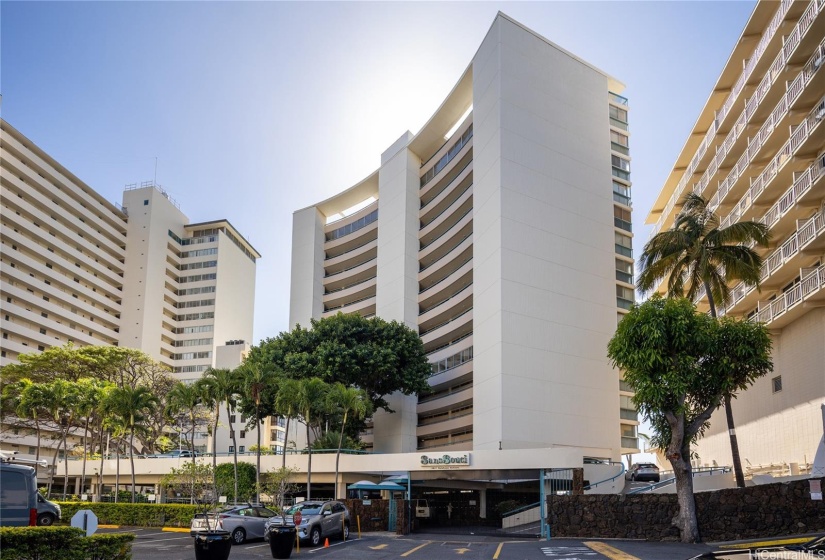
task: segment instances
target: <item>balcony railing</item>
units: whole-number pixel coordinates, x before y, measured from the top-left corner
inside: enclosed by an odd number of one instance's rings
[[[742,73],[709,129],[665,207],[657,223],[651,230],[651,237],[659,232],[678,201],[708,148],[713,144],[713,140],[720,125],[733,107],[747,80],[784,19],[785,15],[792,4],[792,0],[783,0],[751,57],[746,63]],[[799,43],[809,29],[816,16],[825,6],[825,0],[813,0],[789,36],[766,76],[757,88],[755,95],[756,101],[752,98],[726,138],[724,143],[719,147],[704,176],[694,187],[694,191],[703,191],[707,184],[709,177],[716,173],[719,163],[725,156],[743,130],[749,115],[752,115],[761,100],[770,88],[767,79],[772,84]]]
[[[825,288],[825,265],[821,265],[802,278],[801,281],[772,301],[759,302],[759,311],[754,317],[758,322],[770,323],[812,295]]]

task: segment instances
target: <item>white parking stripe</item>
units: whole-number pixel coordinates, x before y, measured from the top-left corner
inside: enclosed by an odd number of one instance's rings
[[[133,541],[132,546],[136,546],[150,543],[166,541],[175,540],[192,539],[188,535],[187,536],[175,537],[171,537],[162,539],[142,540],[137,540]]]

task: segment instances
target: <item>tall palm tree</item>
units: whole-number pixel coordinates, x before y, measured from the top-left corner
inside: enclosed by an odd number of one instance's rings
[[[56,467],[57,456],[62,446],[64,454],[64,478],[63,497],[65,501],[68,482],[68,455],[67,444],[68,432],[73,426],[77,408],[81,398],[79,389],[76,383],[62,379],[56,379],[48,383],[42,384],[43,397],[49,418],[57,427],[60,435],[61,442],[52,461],[52,476],[50,480],[48,492],[50,494]]]
[[[690,192],[682,201],[682,207],[671,229],[659,233],[648,241],[639,260],[640,270],[636,288],[646,293],[667,277],[667,292],[670,297],[685,297],[694,300],[703,287],[707,297],[711,316],[717,318],[716,304],[724,305],[730,298],[730,282],[738,280],[747,285],[759,288],[762,265],[761,256],[749,246],[753,243],[766,247],[770,239],[769,227],[759,222],[741,221],[721,229],[719,217],[709,210],[705,198]],[[738,487],[744,487],[744,479],[731,406],[732,393],[724,398],[733,465]]]
[[[264,394],[266,389],[275,384],[277,380],[273,371],[254,363],[248,362],[240,368],[241,374],[242,396],[254,405],[255,410],[254,417],[250,419],[248,426],[254,422],[257,438],[256,449],[256,503],[260,503],[261,441],[261,436],[263,420],[261,416]]]
[[[235,407],[238,393],[240,388],[239,378],[240,370],[220,369],[210,368],[204,372],[202,380],[207,392],[211,397],[210,401],[218,408],[222,402],[226,404],[227,420],[231,419],[232,411]],[[232,441],[234,460],[234,500],[237,504],[238,490],[237,451],[236,435],[233,427],[230,423],[230,434]],[[214,456],[216,433],[213,429],[213,467],[216,463]],[[214,485],[217,499],[217,479],[215,478]],[[214,427],[216,431],[218,422],[216,416]]]
[[[310,429],[315,414],[316,408],[324,403],[326,394],[329,386],[322,380],[318,378],[310,378],[300,380],[296,397],[296,408],[299,412],[306,427],[308,460],[307,475],[307,500],[311,500],[311,470],[312,456],[310,436]]]
[[[296,404],[300,387],[300,381],[286,378],[280,381],[274,407],[280,412],[278,413],[286,418],[285,429],[285,436],[282,457],[282,468],[286,468],[286,452],[289,433],[290,422],[292,418],[296,416]]]
[[[42,384],[35,383],[28,379],[22,379],[15,391],[17,394],[15,412],[20,417],[34,420],[37,440],[36,455],[36,462],[40,460],[40,445],[42,433],[40,423],[41,419],[47,411],[47,397]]]
[[[136,499],[136,487],[134,461],[134,436],[136,430],[154,410],[159,405],[159,400],[148,387],[140,386],[134,387],[127,385],[121,388],[115,388],[107,396],[107,402],[105,406],[112,416],[120,416],[124,433],[129,435],[129,449],[131,472],[131,484],[132,504]]]
[[[332,385],[326,395],[330,405],[342,414],[341,427],[337,446],[334,485],[335,491],[337,494],[339,473],[339,463],[345,428],[348,417],[350,414],[357,419],[362,419],[372,413],[372,404],[366,392],[360,389],[352,387],[347,387],[340,382]]]
[[[196,460],[194,449],[195,433],[202,408],[203,394],[199,387],[192,384],[187,384],[180,382],[174,385],[167,396],[167,415],[171,417],[176,416],[181,413],[185,413],[188,417],[191,446],[192,472],[194,476]],[[195,502],[195,496],[193,492],[190,498],[193,505]]]
[[[86,479],[86,468],[88,453],[88,439],[90,425],[98,414],[103,397],[106,391],[106,387],[113,387],[112,383],[93,378],[83,378],[77,381],[80,389],[80,399],[77,408],[77,412],[84,420],[83,451],[82,470],[80,488],[80,493],[84,492]]]

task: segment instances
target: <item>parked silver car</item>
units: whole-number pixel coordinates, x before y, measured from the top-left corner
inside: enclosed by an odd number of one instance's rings
[[[660,474],[659,469],[654,463],[637,463],[632,465],[630,469],[626,472],[625,479],[632,481],[645,481],[660,482]]]
[[[294,521],[294,513],[301,512],[301,521],[297,528],[298,538],[304,541],[308,541],[313,546],[317,546],[322,543],[323,539],[333,536],[340,536],[344,539],[349,538],[350,524],[350,513],[343,503],[336,501],[304,501],[293,506],[286,511],[283,520],[280,515],[266,522],[265,537],[267,541],[270,527],[284,524],[291,525]]]
[[[244,505],[230,506],[216,512],[211,512],[207,514],[198,514],[193,518],[190,528],[190,535],[194,537],[200,532],[210,530],[222,530],[230,532],[233,544],[240,544],[249,539],[263,538],[267,520],[271,517],[275,516],[275,512],[265,507],[248,504]]]

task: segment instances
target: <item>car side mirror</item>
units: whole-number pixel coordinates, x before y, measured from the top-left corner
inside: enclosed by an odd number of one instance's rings
[[[328,510],[324,511],[322,514],[323,518],[324,517],[331,515],[332,512]]]

